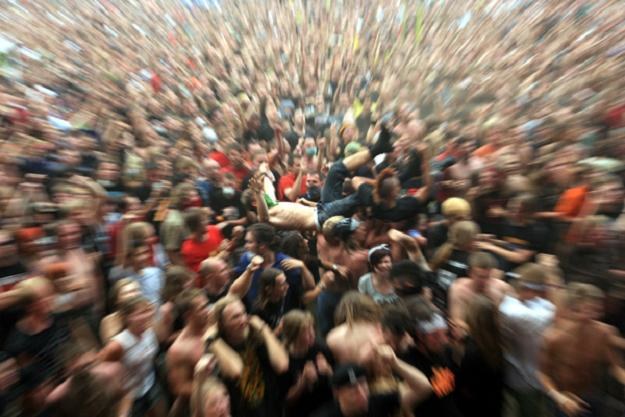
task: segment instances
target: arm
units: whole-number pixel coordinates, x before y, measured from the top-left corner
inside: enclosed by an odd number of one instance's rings
[[[397,358],[391,347],[387,345],[383,345],[378,348],[378,353],[384,361],[390,364],[392,369],[404,382],[400,385],[400,399],[402,408],[410,410],[419,402],[431,395],[432,389],[428,379],[424,374],[415,367],[411,366]]]
[[[314,301],[321,293],[325,289],[329,282],[333,281],[335,276],[333,271],[326,271],[322,276],[320,282],[312,289],[304,293],[302,297],[302,302],[307,305]]]
[[[304,174],[304,169],[300,164],[300,168],[298,174],[292,187],[286,190],[285,191],[285,195],[289,201],[296,201],[297,197],[298,197],[300,192]]]
[[[229,295],[236,295],[240,298],[245,297],[251,286],[253,277],[255,272],[259,268],[262,263],[262,258],[255,256],[250,262],[250,263],[244,271],[232,284],[228,292]]]
[[[119,342],[115,341],[110,341],[98,354],[98,358],[102,361],[109,362],[113,362],[120,361],[124,355],[124,351],[122,346]]]
[[[478,242],[479,249],[485,250],[491,252],[496,255],[501,257],[512,263],[521,264],[529,261],[534,254],[534,251],[528,250],[527,249],[511,250],[505,249],[501,247],[488,242]]]
[[[427,271],[431,271],[429,266],[424,256],[423,255],[419,245],[413,238],[395,229],[391,229],[388,233],[390,239],[398,244],[407,252],[409,259],[417,263],[423,270]]]
[[[292,258],[282,260],[281,264],[282,268],[286,271],[290,271],[296,269],[300,269],[301,273],[302,282],[302,286],[304,290],[312,290],[315,286],[315,282],[314,278],[312,274],[308,269],[303,261]]]
[[[288,371],[289,363],[289,358],[286,350],[263,320],[256,316],[252,316],[250,319],[250,324],[260,335],[265,343],[271,365],[274,370],[277,374],[282,374]]]
[[[229,379],[238,380],[242,375],[244,366],[240,355],[229,346],[223,339],[219,338],[210,344],[208,349],[210,353],[214,354],[220,369],[220,373],[225,377]]]

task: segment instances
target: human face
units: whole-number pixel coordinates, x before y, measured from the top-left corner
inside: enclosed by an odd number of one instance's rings
[[[43,317],[49,317],[52,313],[54,308],[55,296],[56,295],[54,289],[51,284],[45,284],[35,289],[35,300],[31,304],[29,309],[30,313],[36,316]]]
[[[204,400],[204,410],[203,417],[230,417],[230,399],[228,393],[224,387],[220,387],[212,390]]]
[[[316,174],[311,174],[307,175],[306,182],[306,184],[307,188],[316,187],[320,188],[319,187],[321,186],[321,182],[318,174],[314,173]]]
[[[348,413],[345,415],[358,415],[366,412],[368,407],[369,389],[366,379],[364,377],[359,379],[357,383],[353,385],[341,387],[335,390],[335,396],[338,401],[343,412]]]
[[[586,321],[597,320],[601,319],[604,313],[604,306],[602,300],[589,299],[582,302],[577,306],[575,313],[575,318],[579,321]]]
[[[308,349],[314,344],[315,340],[315,330],[313,325],[309,323],[304,326],[301,330],[298,336],[298,345],[304,348]]]
[[[236,301],[226,306],[223,311],[222,316],[222,323],[225,336],[232,339],[243,339],[248,326],[248,316],[246,312],[245,307],[241,301]]]
[[[142,295],[139,286],[134,282],[126,285],[121,288],[119,292],[117,302],[119,303],[123,303],[137,296]]]
[[[245,236],[245,250],[254,254],[259,254],[259,245],[255,239],[255,238],[252,232],[247,232]]]
[[[149,303],[141,303],[135,307],[134,311],[132,311],[128,317],[127,322],[129,330],[136,334],[142,334],[150,327],[152,320],[154,311],[152,307]]]
[[[97,179],[101,180],[116,181],[119,177],[119,173],[120,175],[119,169],[117,165],[113,163],[106,162],[101,164],[98,170],[97,175]]]
[[[79,246],[81,235],[80,226],[75,223],[69,223],[71,224],[63,225],[58,231],[58,237],[60,245],[65,249],[73,249]]]
[[[138,248],[134,250],[133,257],[133,262],[136,269],[144,268],[148,266],[150,262],[150,253],[149,249],[147,245]]]
[[[430,352],[435,353],[442,353],[443,351],[449,344],[448,331],[447,329],[436,329],[429,333],[424,336],[424,341],[426,349]]]
[[[382,258],[375,268],[376,273],[380,274],[381,275],[388,276],[389,273],[392,266],[392,262],[391,257],[387,255]]]
[[[191,310],[194,322],[199,326],[205,326],[208,321],[209,316],[208,299],[203,295],[202,295],[195,298],[192,302],[192,306]]]
[[[281,299],[285,297],[289,289],[289,285],[284,274],[279,274],[275,279],[273,289],[273,298],[277,299]]]
[[[483,293],[486,289],[490,277],[491,271],[489,268],[481,268],[477,267],[475,268],[471,268],[470,275],[473,285],[475,291],[479,293]]]

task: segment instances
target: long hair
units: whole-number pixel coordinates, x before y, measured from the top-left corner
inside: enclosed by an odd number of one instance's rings
[[[448,261],[454,249],[464,249],[468,247],[471,242],[475,240],[480,231],[479,226],[475,223],[471,221],[461,221],[456,223],[450,228],[447,242],[440,247],[436,252],[430,264],[431,269],[435,271],[437,270]]]
[[[470,302],[466,320],[470,334],[487,363],[491,368],[497,370],[501,368],[503,360],[502,342],[499,329],[498,318],[498,307],[487,297],[482,295],[478,295]]]
[[[301,333],[308,325],[314,325],[314,317],[310,312],[301,310],[292,310],[283,316],[280,327],[280,337],[287,350],[295,344]]]
[[[259,292],[258,297],[256,301],[256,307],[262,310],[265,309],[270,300],[271,295],[275,287],[276,283],[276,279],[279,275],[283,274],[283,271],[273,268],[268,268],[263,270],[260,276],[259,281]]]
[[[349,291],[344,295],[335,312],[335,325],[346,323],[350,326],[356,322],[365,322],[376,323],[380,321],[381,315],[381,309],[379,305],[375,303],[371,297],[356,291]]]

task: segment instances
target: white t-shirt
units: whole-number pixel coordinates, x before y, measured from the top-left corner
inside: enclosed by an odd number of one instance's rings
[[[124,351],[122,362],[126,369],[127,377],[126,388],[132,390],[134,399],[141,398],[151,389],[155,382],[154,360],[158,350],[158,340],[153,330],[149,329],[139,338],[126,329],[112,339],[121,344]]]

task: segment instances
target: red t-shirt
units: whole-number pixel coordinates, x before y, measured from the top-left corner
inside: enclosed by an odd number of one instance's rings
[[[199,242],[192,238],[186,239],[183,243],[181,249],[181,254],[186,265],[190,269],[196,273],[199,269],[201,262],[210,256],[215,254],[220,245],[223,240],[223,236],[220,229],[217,226],[209,225],[206,230],[205,240],[200,242]]]
[[[208,158],[214,160],[219,163],[220,167],[222,168],[230,166],[230,162],[227,156],[227,155],[220,151],[215,150],[210,152],[209,151]]]
[[[232,165],[222,168],[222,173],[229,173],[233,174],[240,184],[245,178],[247,178],[250,173],[249,169],[248,169],[244,167],[238,168],[234,168]]]
[[[277,195],[278,199],[283,201],[288,200],[285,195],[286,190],[293,187],[297,176],[293,173],[288,173],[280,178],[278,184]],[[307,191],[306,180],[306,174],[302,179],[300,190],[298,196],[304,195]]]

